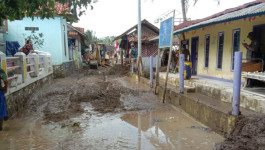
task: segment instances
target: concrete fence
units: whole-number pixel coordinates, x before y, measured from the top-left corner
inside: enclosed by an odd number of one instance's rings
[[[142,57],[143,71],[149,72],[150,68],[150,57]],[[154,56],[153,59],[153,68],[157,67],[156,66],[156,56]],[[159,59],[159,67],[161,67],[161,56]]]
[[[27,57],[24,53],[20,52],[16,53],[13,57],[6,57],[5,53],[0,52],[1,66],[1,67],[7,74],[7,78],[9,83],[7,95],[11,94],[25,87],[30,84],[35,82],[53,73],[52,61],[51,56],[50,54],[29,54]]]

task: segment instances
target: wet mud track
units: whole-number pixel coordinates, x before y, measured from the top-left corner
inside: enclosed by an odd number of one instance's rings
[[[172,107],[172,106],[160,103],[157,98],[147,86],[137,83],[129,77],[124,76],[125,71],[101,70],[89,70],[91,71],[78,73],[66,78],[55,80],[53,84],[44,87],[33,95],[29,102],[28,106],[23,113],[18,114],[16,117],[4,123],[4,131],[0,132],[0,149],[55,149],[53,150],[66,149],[72,150],[87,149],[213,149],[214,144],[222,141],[223,138],[204,127],[200,124],[185,115],[179,110]]]

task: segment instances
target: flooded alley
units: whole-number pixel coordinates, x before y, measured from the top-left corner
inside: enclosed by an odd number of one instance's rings
[[[117,66],[110,69],[102,68],[98,70],[92,70],[80,72],[68,77],[54,80],[53,84],[47,85],[33,95],[24,111],[18,114],[4,123],[4,130],[0,132],[0,150],[15,150],[19,149],[23,150],[34,149],[70,150],[107,149],[136,149],[140,150],[167,149],[174,149],[189,150],[194,149],[209,150],[213,149],[214,143],[223,142],[224,138],[210,130],[210,129],[194,120],[180,110],[168,104],[161,103],[153,92],[148,86],[138,83],[124,74],[128,73]]]

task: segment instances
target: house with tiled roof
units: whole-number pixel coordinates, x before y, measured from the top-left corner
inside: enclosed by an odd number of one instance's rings
[[[235,52],[239,51],[243,51],[243,65],[242,70],[249,73],[260,72],[264,71],[263,65],[264,67],[265,53],[265,4],[265,0],[258,0],[233,8],[232,8],[202,19],[187,21],[175,27],[174,35],[180,36],[180,44],[185,46],[191,52],[191,57],[193,74],[202,77],[226,81],[233,81],[234,62]],[[257,60],[246,60],[246,56],[247,50],[242,43],[250,44],[251,42],[247,35],[251,32],[253,32],[258,43],[260,43],[258,50],[259,55],[251,58]]]
[[[85,44],[85,40],[88,40],[88,38],[86,34],[84,32],[84,28],[79,27],[75,27],[69,24],[67,26],[68,33],[69,51],[69,58],[70,60],[74,60],[75,64],[77,68],[81,68],[82,64],[82,54],[86,53],[85,52],[85,50],[88,46]]]
[[[142,63],[143,61],[144,70],[149,70],[150,62],[150,56],[156,56],[158,53],[158,46],[157,42],[150,41],[159,35],[159,29],[155,26],[149,22],[145,19],[141,21],[142,29]],[[121,34],[122,35],[117,36],[114,40],[118,40],[121,39],[120,48],[124,50],[125,50],[125,56],[128,55],[129,51],[131,47],[130,47],[132,43],[137,47],[138,45],[138,32],[137,27],[138,29],[138,24],[135,25]]]
[[[21,47],[25,44],[25,38],[31,35],[32,36],[34,35],[45,42],[39,47],[37,40],[32,39],[33,41],[33,45],[34,49],[50,53],[52,56],[52,60],[54,72],[55,76],[61,77],[65,76],[72,71],[75,66],[76,66],[74,60],[71,58],[69,48],[72,45],[68,41],[68,36],[69,27],[67,23],[68,21],[63,16],[63,12],[69,17],[76,18],[76,15],[71,13],[69,8],[67,4],[63,5],[57,2],[55,6],[58,15],[53,18],[48,18],[42,19],[38,16],[34,17],[34,21],[30,18],[23,18],[22,20],[8,21],[8,32],[4,36],[4,42],[10,42],[17,41]],[[42,37],[39,36],[41,33]],[[3,52],[6,53],[6,51]]]

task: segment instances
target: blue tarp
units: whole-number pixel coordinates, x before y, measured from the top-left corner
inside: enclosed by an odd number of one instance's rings
[[[10,55],[14,56],[18,51],[20,46],[18,42],[16,41],[6,41],[6,55],[8,56],[12,56]]]
[[[0,118],[2,119],[6,117],[7,116],[6,105],[4,94],[4,92],[2,91],[0,91]]]

